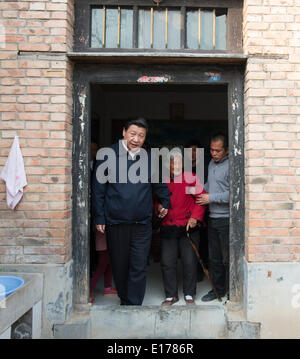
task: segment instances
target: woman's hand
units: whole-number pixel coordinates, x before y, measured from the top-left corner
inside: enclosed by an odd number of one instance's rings
[[[105,230],[105,225],[96,225],[96,229],[103,234],[104,234]]]
[[[186,231],[189,231],[189,228],[193,228],[196,227],[197,223],[197,219],[193,218],[190,218],[188,222],[186,227]]]
[[[158,216],[159,218],[163,218],[167,215],[168,211],[169,210],[162,207],[160,211],[159,212]]]
[[[162,219],[163,218],[167,215],[168,211],[168,209],[163,208],[162,204],[158,204],[158,208],[157,209],[158,213],[158,217]]]

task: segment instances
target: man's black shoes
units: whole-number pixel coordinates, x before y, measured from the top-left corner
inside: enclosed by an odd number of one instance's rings
[[[205,302],[211,301],[217,299],[217,297],[214,291],[215,290],[212,290],[210,291],[200,299]],[[226,295],[226,293],[220,293],[220,297],[222,297]]]

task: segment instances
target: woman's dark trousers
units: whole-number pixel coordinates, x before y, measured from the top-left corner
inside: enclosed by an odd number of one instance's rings
[[[163,231],[161,231],[161,267],[165,292],[166,297],[174,297],[178,296],[177,264],[179,254],[182,263],[183,275],[183,291],[184,295],[190,295],[192,296],[196,294],[197,278],[197,258],[193,248],[186,235],[185,228],[182,230],[173,232],[173,234],[165,236]],[[199,232],[197,228],[193,233],[190,233],[191,238],[195,243],[197,248],[199,248]]]

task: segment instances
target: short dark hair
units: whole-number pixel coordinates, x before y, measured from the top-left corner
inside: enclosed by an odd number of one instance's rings
[[[148,124],[146,119],[142,117],[137,117],[135,118],[131,118],[125,123],[124,128],[126,132],[130,126],[133,125],[144,128],[145,128],[147,133],[148,129]]]
[[[203,148],[203,147],[202,143],[195,138],[193,138],[186,142],[185,146],[186,148],[194,146],[197,146],[199,148]]]
[[[218,133],[214,134],[211,138],[211,143],[212,141],[214,142],[221,141],[223,143],[223,147],[226,151],[228,148],[228,140],[227,136],[223,133]]]

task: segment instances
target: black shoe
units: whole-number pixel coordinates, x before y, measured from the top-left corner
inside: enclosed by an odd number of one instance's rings
[[[214,291],[212,290],[210,291],[200,299],[205,302],[211,301],[217,299],[217,297]]]

